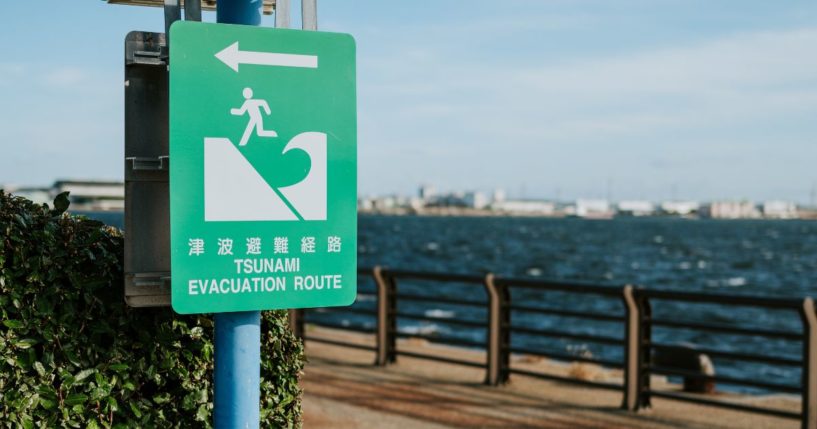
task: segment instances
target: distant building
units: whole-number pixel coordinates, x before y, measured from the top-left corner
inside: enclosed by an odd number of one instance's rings
[[[506,200],[506,194],[504,189],[495,189],[493,192],[492,198],[492,202],[494,203],[498,203],[503,202]]]
[[[606,200],[589,200],[581,199],[576,201],[575,208],[576,206],[576,216],[588,218],[610,218],[613,214],[609,202]]]
[[[423,198],[417,197],[413,197],[408,199],[408,207],[416,211],[418,211],[422,209],[426,206],[426,202]]]
[[[437,197],[437,193],[435,187],[431,185],[421,185],[418,192],[418,196],[425,201],[429,201]]]
[[[747,201],[714,201],[702,210],[702,215],[715,219],[736,219],[757,218],[761,217],[761,213],[757,208],[754,203]]]
[[[30,187],[21,187],[19,188],[9,187],[5,190],[17,196],[23,197],[32,201],[37,204],[50,203],[53,201],[53,196],[50,188]]]
[[[797,207],[795,203],[783,201],[765,201],[762,207],[763,216],[767,218],[780,219],[794,219],[799,217]]]
[[[679,216],[687,216],[698,213],[700,210],[700,203],[693,201],[669,201],[661,203],[661,211],[665,214]]]
[[[369,211],[373,210],[374,206],[374,203],[373,198],[365,197],[363,197],[358,199],[358,209],[362,211]]]
[[[396,201],[394,197],[388,196],[383,197],[373,198],[371,202],[373,210],[387,210],[396,207]]]
[[[483,193],[479,192],[466,192],[463,197],[463,201],[467,207],[477,209],[482,209],[488,206],[489,202],[487,197]]]
[[[124,183],[120,182],[112,181],[74,180],[61,180],[54,183],[52,187],[52,194],[55,195],[65,192],[70,192],[69,199],[74,210],[107,210],[120,211],[124,210]]]
[[[649,216],[655,214],[655,206],[652,202],[646,201],[622,201],[618,203],[618,214],[626,216]]]
[[[492,210],[514,214],[552,216],[555,214],[556,208],[555,204],[551,202],[534,200],[502,200],[500,201],[494,201],[490,206]]]

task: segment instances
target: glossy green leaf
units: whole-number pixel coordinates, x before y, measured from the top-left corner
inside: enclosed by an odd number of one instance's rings
[[[107,416],[113,416],[111,427],[210,427],[212,421],[213,321],[209,316],[178,316],[168,309],[129,309],[123,303],[123,240],[121,232],[84,219],[65,214],[54,216],[50,208],[0,191],[0,333],[0,383],[3,399],[0,409],[0,427],[93,427],[93,421],[101,427],[108,427]],[[261,427],[298,427],[301,418],[300,399],[297,377],[303,366],[303,350],[300,342],[288,332],[285,311],[262,313],[262,400]],[[271,398],[292,398],[292,403],[281,409]]]

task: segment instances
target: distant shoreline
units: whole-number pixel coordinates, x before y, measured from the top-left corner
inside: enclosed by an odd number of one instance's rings
[[[713,218],[694,215],[681,216],[673,215],[614,216],[593,217],[593,216],[582,217],[574,215],[560,214],[518,213],[511,212],[465,208],[456,208],[448,207],[417,210],[406,208],[367,210],[358,210],[359,215],[365,215],[406,217],[410,216],[421,217],[455,217],[488,218],[530,218],[553,219],[575,219],[601,221],[628,219],[662,219],[695,220],[738,221],[817,221],[817,214],[808,213],[796,218]],[[71,213],[96,219],[120,227],[124,220],[124,212],[115,210],[76,210],[68,209]]]
[[[568,219],[601,220],[630,219],[668,219],[691,220],[706,220],[729,221],[733,220],[744,221],[748,220],[765,221],[794,221],[803,220],[810,221],[817,220],[817,213],[807,212],[795,218],[773,218],[769,217],[745,218],[714,218],[695,215],[646,215],[634,216],[630,215],[608,216],[579,216],[562,213],[548,214],[502,211],[452,207],[437,207],[420,209],[404,208],[382,209],[359,209],[358,213],[362,215],[403,216],[432,217],[498,217],[521,218]]]

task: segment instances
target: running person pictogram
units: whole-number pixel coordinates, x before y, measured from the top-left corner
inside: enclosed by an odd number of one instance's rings
[[[258,137],[277,137],[277,133],[272,130],[265,130],[263,126],[263,117],[261,111],[262,107],[268,116],[272,113],[267,102],[261,99],[253,99],[253,93],[252,89],[248,87],[243,90],[243,94],[245,101],[240,108],[231,108],[231,115],[242,116],[246,113],[249,115],[249,121],[238,146],[245,146],[248,142],[251,135],[254,129]]]

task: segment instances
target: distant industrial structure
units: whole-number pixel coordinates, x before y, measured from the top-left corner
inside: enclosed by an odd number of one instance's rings
[[[69,192],[70,209],[77,211],[124,211],[124,183],[115,181],[83,180],[59,180],[49,187],[21,187],[10,185],[0,186],[0,188],[19,196],[25,197],[39,204],[52,202],[57,195],[64,192]]]
[[[656,202],[644,200],[626,200],[615,202],[604,199],[578,199],[570,202],[536,199],[508,199],[503,189],[496,189],[490,194],[474,191],[439,192],[433,185],[422,185],[415,197],[392,196],[359,198],[359,207],[362,212],[405,214],[499,216],[577,217],[591,219],[607,219],[615,217],[646,217],[650,216],[723,219],[790,219],[817,218],[817,209],[798,207],[796,203],[785,201],[767,201],[760,204],[744,200],[737,201],[721,200],[704,203],[685,200]]]

